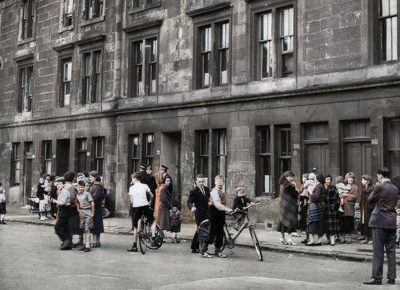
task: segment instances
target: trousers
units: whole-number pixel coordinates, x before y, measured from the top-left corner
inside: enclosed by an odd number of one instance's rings
[[[67,240],[72,240],[72,237],[69,230],[69,217],[70,207],[68,206],[60,206],[58,212],[58,218],[54,228],[57,235],[63,242]]]
[[[373,246],[373,258],[372,273],[372,277],[381,281],[383,277],[383,272],[384,254],[386,249],[387,262],[388,266],[387,279],[396,279],[396,229],[372,228]]]

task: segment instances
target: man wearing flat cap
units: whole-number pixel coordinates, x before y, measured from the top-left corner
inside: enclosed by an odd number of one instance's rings
[[[149,176],[146,171],[148,165],[144,163],[140,163],[139,169],[138,176],[139,181],[144,184],[148,184],[149,182]]]
[[[171,181],[171,182],[168,188],[171,194],[173,194],[173,182],[171,176],[167,173],[168,167],[164,165],[161,165],[160,168],[161,183],[165,183],[165,181],[168,177]]]

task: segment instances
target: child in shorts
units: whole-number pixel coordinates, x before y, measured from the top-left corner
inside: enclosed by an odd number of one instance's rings
[[[89,192],[85,191],[85,183],[83,180],[79,180],[77,186],[78,193],[77,198],[78,199],[77,208],[80,218],[80,228],[84,233],[84,246],[79,251],[89,252],[91,251],[90,246],[90,238],[91,236],[90,231],[93,226],[94,204],[93,198]]]

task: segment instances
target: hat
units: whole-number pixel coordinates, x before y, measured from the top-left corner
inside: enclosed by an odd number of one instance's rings
[[[167,166],[163,165],[161,165],[161,169],[165,171],[167,171],[169,168]]]
[[[93,170],[94,171],[90,171],[89,175],[94,177],[98,175],[98,172]]]
[[[145,169],[149,166],[148,165],[144,163],[140,163],[140,169],[147,170]]]

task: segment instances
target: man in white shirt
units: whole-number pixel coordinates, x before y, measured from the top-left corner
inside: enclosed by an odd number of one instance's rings
[[[132,206],[132,223],[134,227],[134,239],[133,246],[126,251],[133,252],[137,252],[138,226],[138,222],[144,214],[148,219],[148,223],[152,225],[151,228],[153,241],[155,237],[155,230],[154,213],[150,206],[151,202],[154,197],[148,185],[144,184],[140,182],[140,174],[135,173],[131,175],[132,179],[132,185],[129,190],[129,193]],[[148,196],[150,197],[150,201],[148,200]]]
[[[208,216],[210,224],[209,229],[209,233],[205,241],[202,245],[200,252],[201,257],[208,258],[212,258],[207,252],[208,244],[212,244],[215,239],[215,253],[217,257],[224,258],[227,256],[222,254],[220,250],[223,244],[224,229],[225,221],[225,213],[233,211],[231,209],[225,206],[227,197],[225,192],[222,191],[224,180],[223,176],[217,175],[215,178],[215,186],[212,190],[210,194],[210,201],[208,211]]]

